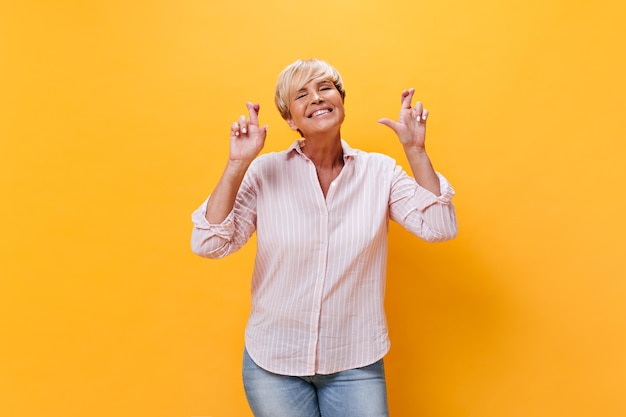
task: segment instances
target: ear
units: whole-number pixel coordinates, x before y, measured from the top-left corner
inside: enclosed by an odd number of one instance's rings
[[[287,119],[286,120],[286,121],[292,130],[297,130],[298,128],[294,122],[291,118]]]

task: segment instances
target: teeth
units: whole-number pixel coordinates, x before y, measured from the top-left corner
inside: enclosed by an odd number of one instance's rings
[[[323,114],[328,113],[331,111],[327,109],[323,109],[325,110],[319,110],[315,112],[310,116],[313,117]]]

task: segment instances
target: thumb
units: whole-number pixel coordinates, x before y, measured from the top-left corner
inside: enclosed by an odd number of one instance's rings
[[[387,118],[383,118],[379,120],[378,119],[378,123],[386,126],[393,130],[395,132],[397,132],[397,122]]]
[[[265,141],[267,134],[267,132],[269,127],[267,124],[260,129],[260,136],[262,141]]]

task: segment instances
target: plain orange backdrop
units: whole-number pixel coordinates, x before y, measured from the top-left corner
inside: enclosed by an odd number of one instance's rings
[[[435,166],[455,185],[460,234],[453,242],[427,245],[392,224],[387,299],[392,349],[386,361],[391,415],[441,417],[614,417],[626,415],[626,301],[624,168],[626,91],[624,54],[626,7],[622,0],[575,1],[415,0],[310,2],[93,0],[1,2],[0,13],[0,415],[15,417],[63,416],[220,417],[250,416],[240,381],[240,365],[255,242],[229,258],[211,262],[194,256],[189,249],[190,215],[215,185],[227,157],[229,125],[245,110],[245,101],[261,102],[261,121],[270,125],[266,151],[285,149],[295,138],[272,105],[277,72],[297,58],[317,57],[328,60],[342,72],[347,89],[344,137],[355,148],[386,153],[406,163],[394,135],[376,120],[397,115],[401,90],[412,86],[430,111],[428,145]]]

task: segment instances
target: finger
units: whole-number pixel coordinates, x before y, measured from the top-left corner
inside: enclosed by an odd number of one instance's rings
[[[240,130],[239,125],[237,122],[233,122],[231,125],[231,135],[235,136],[239,136],[240,134]]]
[[[402,103],[401,107],[404,109],[410,109],[411,107],[411,103],[415,90],[412,88],[403,91],[402,96]]]
[[[261,147],[263,147],[265,143],[269,126],[267,125],[266,125],[259,129],[258,134],[256,138],[261,143]]]
[[[246,105],[248,109],[249,113],[249,124],[252,125],[257,126],[259,125],[258,118],[260,107],[258,103],[254,103],[248,102]]]
[[[420,102],[416,102],[415,106],[414,107],[417,117],[421,116],[421,115],[423,111],[423,104]]]
[[[390,128],[395,132],[397,131],[397,122],[387,118],[383,118],[379,120],[378,119],[378,123],[386,126]]]
[[[242,114],[239,118],[239,121],[240,131],[242,134],[246,134],[248,130],[247,125],[246,117],[243,115]]]
[[[425,123],[428,117],[429,112],[428,111],[427,109],[423,109],[421,116],[421,122]]]
[[[267,132],[270,126],[266,125],[261,128],[260,134],[261,133],[262,140],[265,141],[266,135],[267,137]]]

